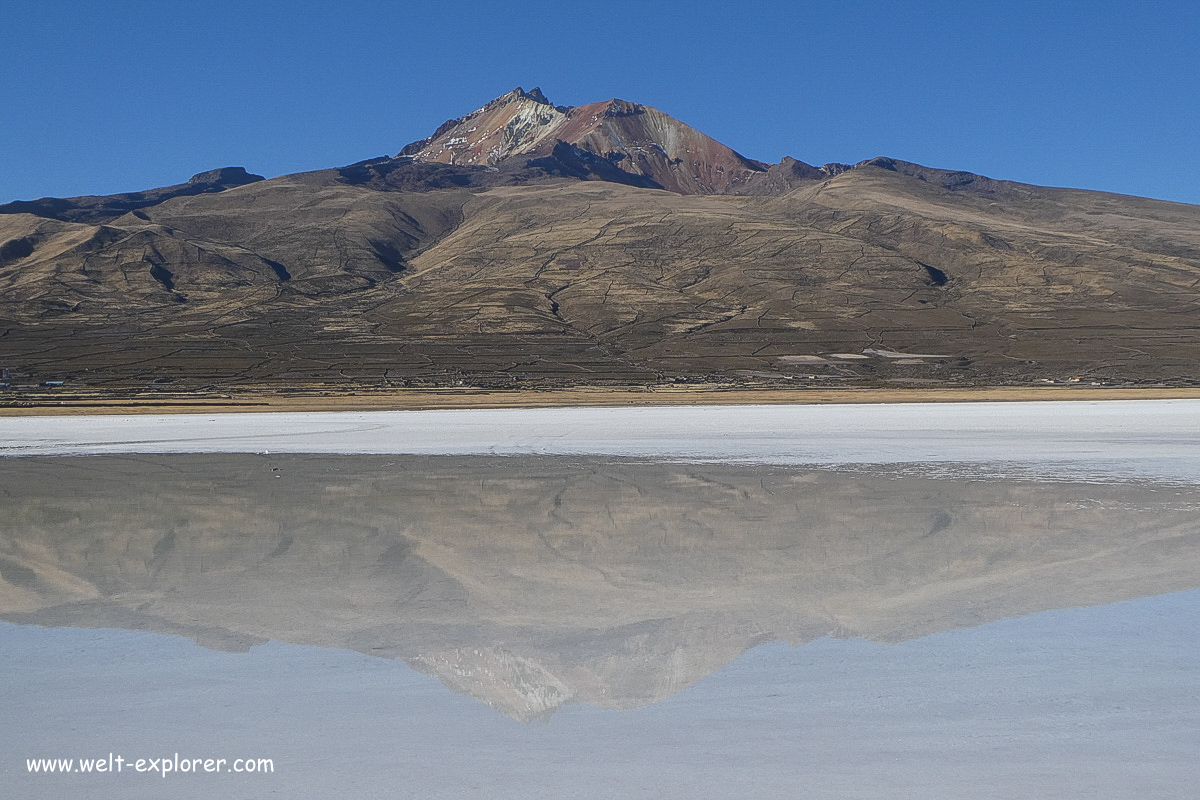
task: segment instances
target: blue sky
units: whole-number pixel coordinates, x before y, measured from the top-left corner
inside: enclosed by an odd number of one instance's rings
[[[592,2],[337,2],[4,0],[0,13],[0,201],[134,190],[181,182],[197,171],[236,164],[267,176],[340,165],[388,153],[517,86],[540,86],[555,103],[577,105],[615,96],[658,107],[752,157],[772,162],[787,154],[811,163],[852,162],[880,155],[1036,184],[1091,188],[1200,204],[1200,46],[1200,2],[951,2]]]

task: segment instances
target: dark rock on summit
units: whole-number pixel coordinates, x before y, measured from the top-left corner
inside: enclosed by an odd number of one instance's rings
[[[0,214],[28,213],[69,222],[97,223],[110,221],[129,212],[152,206],[174,197],[217,192],[264,180],[263,176],[249,173],[242,167],[225,167],[196,174],[186,183],[138,192],[99,197],[87,196],[68,198],[43,198],[31,201],[15,201],[0,206]]]

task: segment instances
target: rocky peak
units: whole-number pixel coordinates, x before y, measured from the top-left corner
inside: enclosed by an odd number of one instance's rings
[[[540,87],[535,87],[529,93],[522,92],[519,86],[515,91],[521,95],[524,99],[528,99],[546,105],[553,105],[544,95]],[[566,111],[565,107],[555,107],[562,111]]]
[[[839,175],[854,169],[856,165],[852,165],[836,162],[831,162],[821,166],[821,171],[832,177]]]
[[[512,155],[527,152],[535,146],[565,119],[565,112],[549,102],[538,87],[527,93],[519,87],[467,115],[444,123],[431,137],[406,146],[399,154],[412,156],[418,161],[466,165],[493,165]]]
[[[263,176],[250,173],[242,166],[229,166],[206,171],[193,175],[186,184],[191,186],[204,185],[226,188],[230,188],[264,180]]]
[[[604,116],[609,117],[621,117],[638,115],[646,112],[646,107],[638,104],[613,98],[608,101],[604,109]]]
[[[620,182],[690,194],[730,194],[756,174],[766,170],[767,165],[745,158],[731,149],[653,107],[615,98],[578,107],[554,106],[537,87],[528,93],[519,87],[463,117],[446,123],[429,138],[409,145],[400,152],[420,161],[467,165],[496,165],[515,156],[538,162],[552,161],[564,152],[559,143],[571,145],[574,163],[583,154],[591,154],[615,168]],[[585,171],[593,179],[614,180],[612,168]],[[579,175],[578,164],[565,171]]]
[[[517,87],[509,92],[491,101],[480,110],[486,110],[494,107],[501,106],[516,102],[527,101],[556,108],[561,111],[565,111],[567,107],[557,107],[549,101],[539,87],[535,87],[527,93],[522,87]]]

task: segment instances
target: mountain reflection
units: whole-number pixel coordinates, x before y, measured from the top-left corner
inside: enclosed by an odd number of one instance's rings
[[[1200,586],[1200,489],[1190,484],[1054,482],[1014,478],[933,477],[912,466],[904,473],[731,464],[683,464],[557,457],[441,457],[182,455],[3,459],[0,465],[0,619],[26,624],[143,629],[189,636],[205,646],[236,651],[267,640],[350,649],[405,662],[515,718],[536,719],[571,701],[622,709],[660,701],[761,643],[782,638],[796,645],[826,635],[894,641],[1047,609],[1111,602]]]

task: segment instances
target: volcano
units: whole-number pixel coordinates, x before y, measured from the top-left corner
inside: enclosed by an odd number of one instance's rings
[[[255,390],[355,391],[371,387],[476,387],[651,386],[664,383],[759,387],[1040,385],[1065,382],[1131,386],[1197,386],[1200,355],[1200,207],[1141,198],[1022,184],[885,157],[815,166],[791,157],[773,165],[751,159],[651,106],[615,99],[573,107],[552,104],[541,91],[517,88],[390,155],[339,167],[265,179],[238,166],[207,170],[178,185],[120,195],[13,201],[0,208],[0,367],[8,371],[4,399],[63,381],[62,391]]]
[[[401,153],[420,161],[453,164],[494,165],[515,157],[529,158],[545,166],[637,186],[662,189],[683,194],[732,194],[756,184],[756,180],[767,172],[769,165],[748,159],[723,144],[653,108],[617,99],[575,107],[553,106],[538,88],[528,93],[518,88],[464,117],[446,122],[433,136],[407,146]]]

